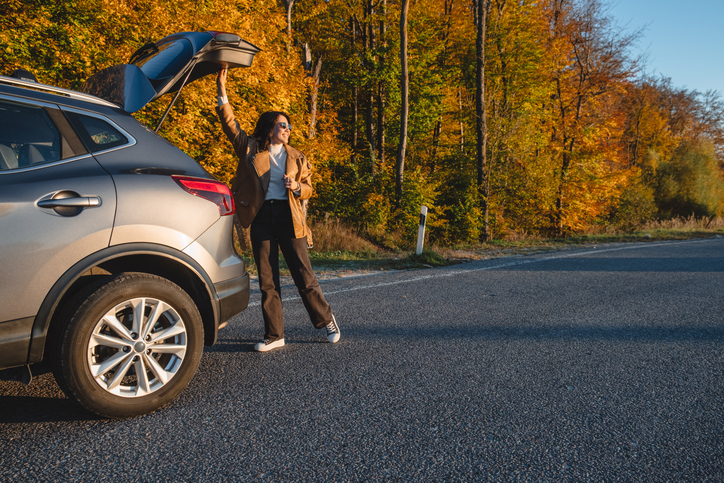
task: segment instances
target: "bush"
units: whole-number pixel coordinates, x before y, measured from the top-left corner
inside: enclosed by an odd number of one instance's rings
[[[666,219],[680,217],[686,217],[693,214],[696,218],[721,216],[724,212],[724,183],[716,156],[711,146],[701,143],[692,143],[686,142],[679,146],[670,160],[661,163],[656,174],[656,188],[655,197],[660,219]]]
[[[394,211],[394,219],[388,223],[388,229],[399,232],[402,236],[397,247],[405,249],[412,249],[416,244],[420,218],[421,206],[425,205],[428,209],[427,224],[435,225],[436,216],[435,193],[436,186],[420,169],[406,171],[405,175],[401,202],[399,208]]]
[[[481,233],[482,221],[482,211],[479,206],[476,182],[476,174],[469,169],[470,162],[465,156],[455,156],[442,161],[446,175],[442,180],[442,188],[436,200],[438,207],[438,220],[432,230],[431,237],[440,244],[458,244],[478,241]]]
[[[607,220],[613,229],[625,232],[632,232],[644,223],[654,218],[656,214],[657,210],[654,198],[654,189],[643,183],[640,179],[636,179],[634,182],[624,189],[615,207],[611,212]]]

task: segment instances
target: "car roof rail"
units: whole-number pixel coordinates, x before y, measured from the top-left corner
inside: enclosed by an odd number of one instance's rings
[[[59,95],[74,99],[93,103],[99,105],[117,108],[121,106],[92,95],[79,92],[68,89],[16,78],[0,75],[0,84],[16,86]]]

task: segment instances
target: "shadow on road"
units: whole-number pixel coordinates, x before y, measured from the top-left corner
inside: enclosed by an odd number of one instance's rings
[[[220,339],[211,347],[204,347],[204,353],[224,352],[231,353],[243,353],[254,352],[254,345],[260,340],[244,339],[237,340],[232,338]]]
[[[584,327],[548,326],[528,327],[488,326],[459,326],[423,327],[367,327],[348,329],[348,337],[400,338],[450,339],[458,338],[484,340],[559,340],[610,341],[654,342],[665,341],[691,341],[724,342],[724,327],[642,327],[638,326],[608,327]]]
[[[226,338],[224,339],[219,339],[215,345],[211,347],[205,347],[204,353],[256,353],[253,346],[260,341],[259,339],[237,340],[230,338]],[[287,344],[292,343],[296,345],[301,344],[321,344],[325,345],[329,344],[326,339],[312,340],[305,340],[298,338],[290,340],[288,336],[285,339]]]
[[[103,419],[86,411],[73,401],[69,399],[27,396],[0,396],[0,424],[7,423],[31,423],[54,422],[83,421],[90,421]]]
[[[600,327],[540,326],[535,327],[513,326],[477,326],[472,322],[468,325],[463,324],[429,327],[377,326],[347,326],[343,345],[350,344],[358,346],[367,343],[370,339],[385,340],[392,344],[399,344],[400,340],[423,339],[437,341],[441,344],[457,343],[457,339],[500,341],[575,341],[591,342],[610,341],[644,343],[667,341],[720,343],[724,342],[724,327],[714,326],[686,327],[652,327],[630,326]],[[103,419],[86,411],[75,402],[64,397],[54,381],[46,381],[38,388],[37,381],[28,386],[13,382],[0,382],[0,417],[0,424],[71,422],[95,421]],[[253,344],[258,340],[225,338],[220,340],[213,348],[207,348],[207,352],[226,353],[236,353],[253,352]],[[294,344],[326,344],[326,342],[297,340]]]
[[[555,267],[551,263],[532,263],[536,259],[532,259],[530,263],[523,263],[517,266],[509,267],[500,267],[506,270],[517,271],[531,271],[562,272],[571,271],[612,272],[656,272],[665,273],[672,272],[695,273],[718,272],[724,271],[724,257],[693,257],[671,258],[603,258],[586,257],[563,259],[555,259]],[[549,260],[536,260],[542,262]]]

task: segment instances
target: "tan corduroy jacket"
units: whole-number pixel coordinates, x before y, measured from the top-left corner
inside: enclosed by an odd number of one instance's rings
[[[249,137],[236,120],[230,105],[226,103],[217,107],[217,113],[221,121],[223,130],[231,142],[239,159],[236,175],[232,182],[232,192],[235,200],[237,213],[242,226],[248,228],[264,202],[270,179],[270,156],[268,151],[259,151],[255,139]],[[283,146],[287,152],[286,175],[300,183],[301,189],[295,193],[289,190],[289,200],[296,238],[306,237],[310,248],[312,245],[312,234],[306,222],[302,201],[311,198],[313,191],[311,181],[312,172],[311,165],[305,155],[287,144]]]

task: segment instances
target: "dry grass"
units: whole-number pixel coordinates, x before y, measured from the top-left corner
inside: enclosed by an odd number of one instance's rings
[[[724,232],[724,218],[719,217],[698,219],[691,217],[647,223],[634,232],[622,232],[609,228],[593,227],[572,237],[549,239],[523,231],[510,231],[503,239],[482,243],[476,243],[453,246],[438,246],[426,243],[424,256],[415,256],[414,250],[388,249],[365,239],[360,231],[335,219],[316,220],[310,223],[314,238],[314,248],[309,252],[316,274],[322,278],[343,276],[387,270],[394,270],[435,266],[484,259],[491,259],[516,255],[525,255],[592,244],[680,239],[711,236]],[[239,245],[237,237],[237,247],[247,263],[249,273],[255,274],[255,268],[250,250],[243,244]],[[369,238],[380,242],[380,237],[368,234]],[[282,259],[282,273],[288,273]]]
[[[362,252],[374,252],[378,249],[370,242],[361,237],[357,231],[336,219],[327,219],[325,220],[311,223],[310,226],[313,234],[314,250],[321,252],[340,252],[340,251],[357,253]]]
[[[516,230],[512,229],[507,232],[503,238],[504,241],[511,242],[535,241],[539,241],[543,239],[541,236],[527,232],[526,230]]]
[[[641,226],[638,231],[663,230],[678,230],[687,231],[710,230],[718,230],[724,228],[724,218],[720,217],[705,217],[697,219],[692,215],[686,218],[679,217],[669,220],[648,222]]]
[[[529,239],[527,240],[522,240],[511,243],[506,241],[487,243],[483,243],[476,245],[454,247],[450,248],[446,247],[431,247],[432,250],[451,263],[456,263],[484,259],[492,259],[515,255],[525,255],[549,251],[558,248],[554,243]]]

